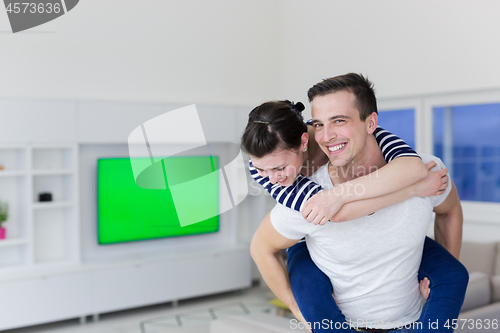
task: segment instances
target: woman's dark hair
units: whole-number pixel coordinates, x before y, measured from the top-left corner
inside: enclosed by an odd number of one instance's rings
[[[307,131],[307,126],[303,121],[301,113],[304,109],[304,105],[300,102],[296,103],[286,100],[282,101],[272,101],[261,104],[252,110],[249,115],[248,123],[241,139],[241,144],[244,150],[250,155],[260,158],[272,152],[279,147],[286,150],[293,150],[300,147],[302,134]]]

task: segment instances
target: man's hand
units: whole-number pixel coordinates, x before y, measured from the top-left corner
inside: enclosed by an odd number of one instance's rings
[[[341,187],[337,187],[332,189],[320,192],[308,199],[303,208],[302,215],[308,222],[317,225],[324,225],[337,213],[346,202],[345,198],[341,193],[337,193]]]
[[[436,171],[430,171],[437,164],[433,161],[426,164],[426,166],[429,172],[426,177],[419,181],[414,185],[416,190],[416,196],[425,197],[440,195],[444,193],[447,187],[449,179],[447,173],[448,175],[448,169],[444,168],[440,170]]]

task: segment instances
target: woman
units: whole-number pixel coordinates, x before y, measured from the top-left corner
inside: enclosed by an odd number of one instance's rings
[[[329,160],[313,140],[307,140],[314,132],[312,126],[304,124],[301,114],[304,107],[301,103],[294,104],[288,101],[267,102],[255,108],[249,115],[249,122],[242,138],[242,145],[251,157],[250,168],[253,177],[281,204],[302,212],[307,221],[317,224],[324,224],[329,220],[335,222],[351,220],[370,214],[370,205],[366,204],[362,209],[351,210],[349,203],[358,200],[363,200],[394,192],[411,185],[418,196],[431,196],[443,193],[447,182],[446,169],[431,173],[421,181],[427,171],[416,153],[400,139],[381,129],[377,129],[375,133],[378,143],[388,164],[383,168],[375,171],[377,177],[369,177],[374,173],[337,186],[328,195],[314,196],[322,188],[306,179],[318,168]],[[467,273],[461,264],[442,247],[431,239],[426,238],[419,278],[424,297],[428,295],[429,280],[431,281],[429,298],[424,307],[420,319],[424,331],[431,331],[427,324],[438,318],[456,318],[462,304],[468,278]],[[303,241],[288,250],[288,265],[291,287],[301,313],[295,313],[298,318],[304,317],[307,322],[321,322],[324,318],[335,322],[344,322],[345,319],[332,296],[332,287],[328,277],[315,266],[310,257]],[[413,195],[406,197],[399,197],[393,202],[386,202],[388,206],[407,199]],[[351,190],[362,184],[366,191],[360,192]],[[270,170],[266,168],[266,164],[280,167]],[[431,169],[435,164],[426,166]],[[343,149],[339,146],[332,149]]]

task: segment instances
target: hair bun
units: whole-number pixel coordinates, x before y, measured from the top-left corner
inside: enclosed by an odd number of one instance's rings
[[[291,102],[291,107],[295,110],[300,113],[301,112],[305,109],[305,107],[303,103],[299,102],[297,102],[297,103]]]

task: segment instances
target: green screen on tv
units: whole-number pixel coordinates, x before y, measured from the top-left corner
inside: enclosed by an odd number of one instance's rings
[[[218,171],[218,158],[213,156],[191,156],[189,157],[170,157],[161,161],[163,168],[164,176],[161,180],[165,182],[164,189],[147,189],[139,187],[136,183],[132,169],[130,158],[103,158],[98,160],[97,176],[98,220],[98,244],[108,244],[171,237],[217,232],[219,228],[219,214],[199,222],[181,227],[177,212],[169,185],[173,186],[180,181],[184,181],[201,169],[205,169],[208,164],[212,171]],[[197,182],[194,190],[204,194],[207,199],[202,202],[191,202],[188,191],[181,191],[175,199],[178,205],[183,202],[192,207],[193,213],[201,209],[213,212],[219,212],[219,187],[218,172],[212,172],[211,177],[204,177],[202,181]],[[168,165],[168,172],[165,174],[165,165]]]

